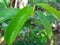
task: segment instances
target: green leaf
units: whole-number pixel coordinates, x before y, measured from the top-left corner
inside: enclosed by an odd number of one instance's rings
[[[2,0],[0,0],[0,3],[4,3],[4,1]]]
[[[5,40],[8,44],[9,45],[11,45],[15,39],[18,33],[21,29],[26,21],[27,21],[28,17],[31,13],[32,12],[32,8],[28,6],[24,8],[19,11],[20,12],[16,14],[16,15],[12,20],[6,30],[4,38]]]
[[[47,2],[49,0],[40,0],[40,2]]]
[[[28,3],[34,4],[44,2],[45,3],[49,1],[47,0],[27,0],[30,2]]]
[[[5,6],[4,7],[3,3],[0,3],[0,8],[4,8]]]
[[[6,7],[9,7],[10,0],[4,0],[4,3]]]
[[[4,0],[0,0],[0,6],[5,6],[1,8],[5,8],[6,7],[4,3]]]
[[[10,19],[14,16],[15,16],[15,13],[16,15],[19,11],[19,9],[15,9],[11,8],[13,9],[2,9],[0,13],[0,23],[4,22],[5,20]]]
[[[52,36],[52,29],[48,19],[47,18],[41,11],[36,11],[36,12],[39,17],[39,18],[45,29],[48,37],[49,37],[50,40]]]
[[[55,17],[49,13],[47,11],[46,13],[47,17],[51,23],[55,23]]]
[[[37,5],[44,9],[50,13],[56,15],[60,20],[60,12],[57,11],[57,10],[45,3],[41,3]]]
[[[5,8],[9,6],[10,0],[0,0],[0,4],[4,6],[3,8]]]
[[[48,0],[53,3],[57,3],[57,0]]]

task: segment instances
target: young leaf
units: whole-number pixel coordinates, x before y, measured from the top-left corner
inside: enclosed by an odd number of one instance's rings
[[[60,12],[57,11],[57,10],[45,3],[41,3],[37,5],[41,7],[44,9],[49,12],[49,13],[54,14],[60,19]]]
[[[48,19],[47,18],[41,11],[36,11],[36,12],[39,17],[39,18],[45,29],[48,37],[49,37],[50,40],[52,36],[52,29]]]
[[[27,20],[29,15],[31,14],[32,10],[32,8],[28,6],[24,8],[19,11],[19,13],[16,13],[18,14],[14,17],[9,25],[6,30],[4,38],[5,40],[8,44],[9,45],[11,45],[15,39],[18,33],[21,29],[24,24]]]

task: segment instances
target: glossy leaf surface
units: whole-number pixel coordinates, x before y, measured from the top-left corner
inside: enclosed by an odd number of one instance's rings
[[[12,44],[16,37],[18,33],[21,29],[24,24],[27,20],[29,15],[31,14],[32,10],[32,8],[28,6],[24,8],[19,11],[19,13],[17,13],[17,15],[13,18],[11,22],[7,28],[5,33],[5,37],[4,37],[6,42],[10,45],[11,44]]]

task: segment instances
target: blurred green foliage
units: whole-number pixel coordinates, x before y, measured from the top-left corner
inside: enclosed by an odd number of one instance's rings
[[[56,16],[55,18],[56,15],[59,20],[60,18],[60,14],[57,10],[50,6],[49,5],[49,3],[55,4],[59,1],[55,0],[29,0],[29,2],[30,3],[26,4],[30,6],[26,6],[26,7],[22,9],[20,9],[16,8],[18,9],[12,8],[9,7],[10,1],[11,0],[0,0],[0,23],[2,27],[1,29],[4,30],[4,35],[5,37],[4,38],[6,42],[10,45],[12,44],[13,45],[46,45],[50,42],[49,41],[53,40],[52,37],[53,39],[52,26],[51,28],[51,23],[55,23]],[[31,17],[31,16],[33,12],[33,17]],[[16,36],[18,39],[15,40]],[[38,3],[40,5],[37,5]],[[32,8],[33,6],[34,10]],[[46,4],[47,2],[48,4]],[[55,17],[54,15],[55,13]],[[36,7],[37,6],[37,9]]]

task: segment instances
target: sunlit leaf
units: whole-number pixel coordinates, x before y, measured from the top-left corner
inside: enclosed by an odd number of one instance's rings
[[[50,13],[56,15],[59,19],[60,17],[60,12],[57,11],[57,10],[45,3],[41,3],[37,5],[41,7]]]
[[[32,10],[32,8],[28,6],[24,8],[19,11],[19,13],[17,13],[15,17],[14,17],[9,25],[6,30],[4,39],[5,39],[6,42],[10,45],[12,44],[16,37],[18,33],[21,29],[24,24],[27,20],[29,15],[31,14]]]
[[[4,3],[6,7],[9,7],[10,0],[4,0]]]

